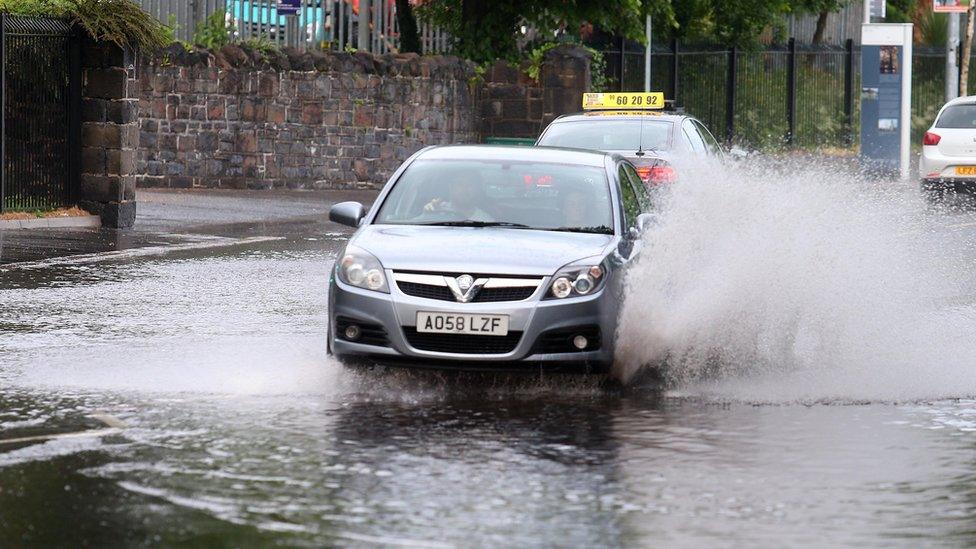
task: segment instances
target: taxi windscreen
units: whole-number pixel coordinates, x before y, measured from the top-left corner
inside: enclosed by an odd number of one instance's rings
[[[666,150],[670,148],[672,123],[658,120],[643,120],[643,137],[641,141],[642,121],[630,119],[613,120],[585,119],[580,121],[564,122],[551,124],[537,145],[612,151],[636,151],[640,147],[647,150]]]
[[[613,234],[610,192],[605,172],[602,167],[545,163],[492,160],[419,160],[412,163],[399,178],[382,205],[375,222],[379,224],[508,226],[516,228]]]

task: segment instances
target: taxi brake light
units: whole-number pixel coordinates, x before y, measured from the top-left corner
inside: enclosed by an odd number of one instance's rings
[[[673,183],[677,179],[675,169],[668,165],[655,165],[653,166],[645,166],[637,167],[636,170],[641,179],[645,184],[654,185]]]
[[[923,139],[923,145],[930,146],[938,145],[941,139],[940,135],[930,132],[925,132]]]

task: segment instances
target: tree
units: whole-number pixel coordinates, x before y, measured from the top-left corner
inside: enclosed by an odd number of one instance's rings
[[[964,96],[968,95],[968,79],[970,60],[974,30],[974,17],[976,17],[976,3],[970,3],[967,13],[967,23],[962,46],[962,54],[959,83],[960,83],[960,96]]]
[[[670,37],[688,40],[698,40],[730,46],[750,47],[755,45],[765,30],[782,28],[785,15],[790,12],[792,5],[789,0],[672,0],[675,24],[670,33]]]
[[[400,47],[399,51],[402,53],[421,53],[421,46],[416,19],[409,0],[396,0],[396,14],[400,37]]]
[[[813,44],[819,44],[823,43],[827,20],[830,13],[838,11],[847,5],[850,0],[794,0],[793,11],[799,13],[817,14],[817,21],[812,41]]]
[[[588,0],[427,0],[417,7],[418,15],[447,30],[455,40],[455,50],[459,55],[478,61],[489,61],[501,58],[513,59],[517,57],[519,42],[525,28],[534,28],[552,33],[553,38],[560,34],[577,36],[581,25],[587,23],[630,39],[643,40],[644,16],[649,13],[668,22],[673,22],[673,12],[670,0],[620,0],[612,5]]]

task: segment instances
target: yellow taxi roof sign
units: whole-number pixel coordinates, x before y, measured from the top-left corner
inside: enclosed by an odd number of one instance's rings
[[[583,93],[582,105],[583,110],[602,109],[664,109],[665,103],[663,92],[617,92],[613,93]]]

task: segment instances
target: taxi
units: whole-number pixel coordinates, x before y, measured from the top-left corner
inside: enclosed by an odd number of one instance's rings
[[[624,92],[618,93],[584,93],[582,103],[583,112],[561,116],[552,121],[536,141],[536,146],[545,146],[597,150],[619,154],[633,163],[642,181],[649,186],[671,183],[678,179],[674,164],[677,159],[698,156],[724,158],[725,153],[721,145],[701,121],[674,108],[661,92]]]

